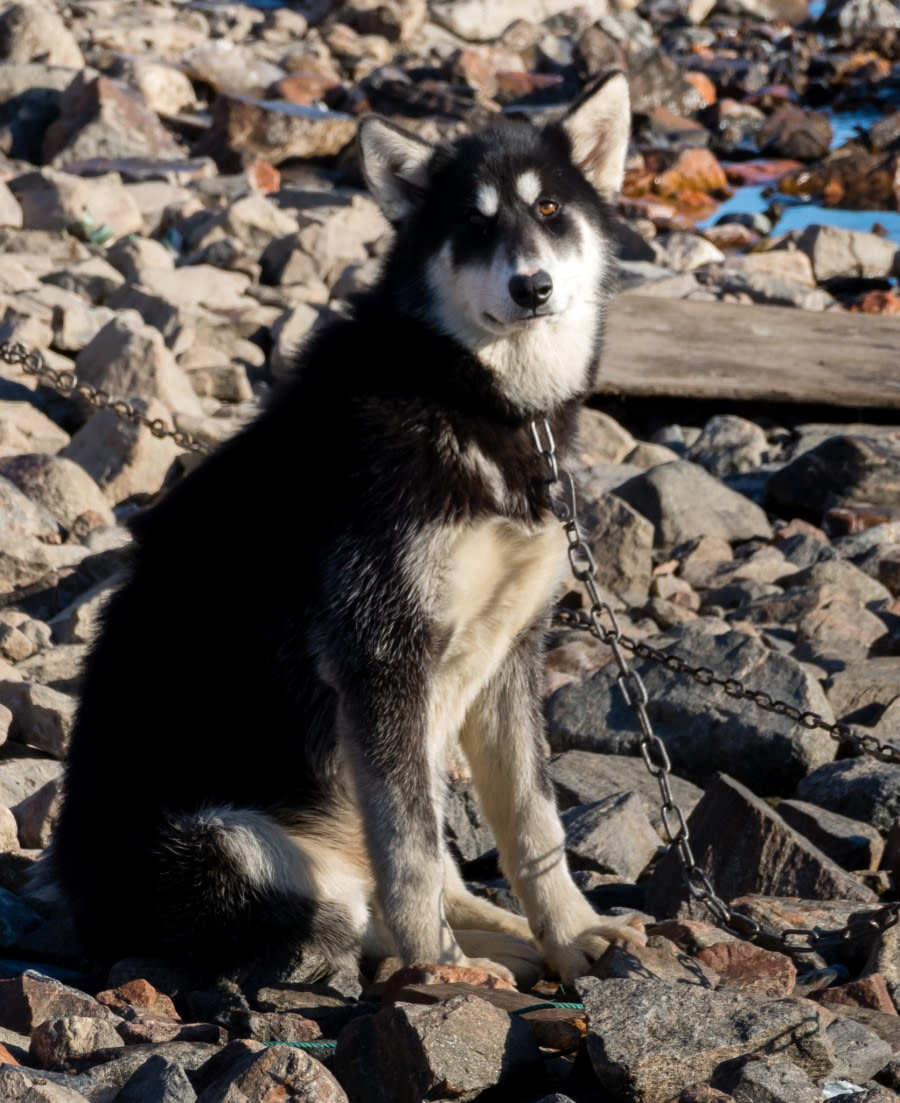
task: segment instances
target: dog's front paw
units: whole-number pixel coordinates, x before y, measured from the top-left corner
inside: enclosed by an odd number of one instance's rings
[[[542,948],[549,972],[557,974],[564,985],[571,984],[574,979],[589,972],[593,964],[606,950],[612,941],[624,941],[642,945],[646,944],[646,934],[641,917],[634,915],[620,919],[608,919],[595,923],[567,942],[553,942],[545,939]]]

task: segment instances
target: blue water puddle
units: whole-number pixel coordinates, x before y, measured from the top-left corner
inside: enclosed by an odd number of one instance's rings
[[[884,210],[854,210],[832,207],[826,207],[810,202],[802,202],[793,197],[778,193],[770,194],[771,185],[738,187],[732,197],[722,202],[711,217],[696,224],[700,230],[716,224],[725,215],[739,213],[751,214],[764,211],[774,202],[785,207],[783,212],[773,231],[774,235],[816,224],[826,224],[846,229],[870,232],[877,222],[887,230],[887,236],[900,247],[900,212]]]

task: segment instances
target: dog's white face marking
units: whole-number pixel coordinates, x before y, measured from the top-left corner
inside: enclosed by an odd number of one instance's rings
[[[578,211],[567,212],[575,231],[560,249],[550,237],[536,228],[519,253],[513,253],[503,241],[483,263],[454,264],[450,242],[428,263],[428,278],[432,293],[431,320],[475,355],[495,376],[506,397],[530,411],[546,411],[574,396],[584,385],[593,358],[596,329],[603,309],[597,295],[608,261],[601,238]],[[536,316],[516,304],[509,293],[510,278],[542,270],[550,274],[554,291]]]
[[[516,181],[516,190],[518,195],[526,206],[532,206],[537,200],[541,193],[541,182],[536,172],[532,171],[528,171],[520,175]]]
[[[480,186],[476,194],[476,206],[480,214],[487,218],[493,218],[497,214],[499,207],[499,195],[496,188],[492,184],[485,183]]]

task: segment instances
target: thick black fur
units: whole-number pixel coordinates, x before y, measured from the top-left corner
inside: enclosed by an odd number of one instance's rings
[[[432,188],[400,230],[379,284],[354,304],[351,317],[333,321],[308,341],[292,378],[253,425],[222,447],[132,524],[135,539],[129,579],[110,601],[88,663],[66,772],[64,805],[52,850],[55,872],[90,948],[100,960],[142,954],[183,956],[212,972],[255,959],[268,946],[298,947],[310,939],[337,955],[349,949],[340,908],[293,897],[248,891],[217,844],[215,829],[195,825],[190,815],[220,804],[265,811],[284,824],[318,823],[327,835],[329,811],[344,792],[335,757],[335,721],[340,699],[358,737],[361,767],[400,780],[411,805],[426,801],[427,779],[405,748],[423,700],[423,671],[444,642],[418,611],[396,568],[411,533],[432,520],[464,521],[500,512],[517,519],[536,519],[545,499],[545,469],[530,436],[532,416],[547,412],[563,457],[570,447],[580,394],[555,411],[516,409],[475,357],[429,325],[422,259],[453,231],[461,263],[492,231],[470,219],[475,178],[551,164],[562,201],[578,202],[604,237],[612,234],[609,212],[569,161],[568,139],[559,125],[541,131],[512,120],[435,155]],[[438,444],[449,433],[461,446],[473,442],[503,473],[509,491],[505,500]]]

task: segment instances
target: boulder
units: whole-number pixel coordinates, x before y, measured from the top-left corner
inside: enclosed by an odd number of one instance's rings
[[[702,535],[719,536],[729,541],[747,540],[756,537],[769,538],[770,527],[764,511],[748,499],[724,486],[697,464],[680,460],[676,462],[660,465],[615,487],[613,492],[654,523],[656,547],[668,548]]]
[[[877,828],[889,829],[896,817],[900,816],[900,769],[898,765],[867,757],[861,757],[824,764],[801,780],[797,788],[797,797],[831,811],[863,821]]]
[[[635,882],[658,851],[660,841],[644,809],[642,799],[636,793],[616,793],[597,801],[571,809],[563,814],[562,820],[566,833],[566,851],[571,868],[596,871],[615,875],[626,881]]]
[[[115,524],[115,517],[99,488],[81,466],[62,456],[31,453],[0,460],[0,475],[10,480],[32,500],[46,509],[67,529],[71,529],[78,517],[86,513],[94,513],[103,525]]]
[[[730,696],[719,688],[701,686],[694,680],[643,659],[633,664],[646,686],[649,697],[647,711],[656,733],[666,745],[675,772],[702,785],[717,768],[727,772],[760,793],[788,795],[809,771],[833,759],[836,747],[826,736],[772,713],[760,711],[749,701]],[[661,640],[665,652],[681,655],[694,665],[705,667],[748,685],[764,687],[772,696],[832,718],[831,709],[818,683],[794,659],[771,650],[758,640],[735,631],[709,636],[703,619],[679,627],[677,643]],[[634,714],[621,696],[615,663],[603,667],[586,682],[562,686],[547,702],[548,737],[553,750],[591,750],[609,754],[638,754],[641,733]]]

